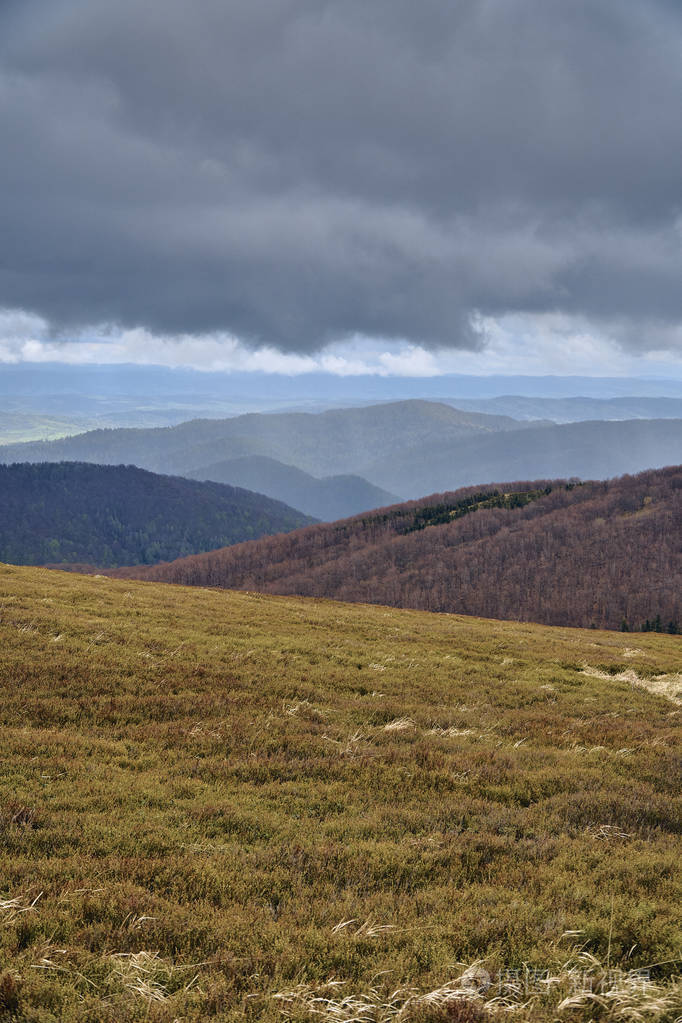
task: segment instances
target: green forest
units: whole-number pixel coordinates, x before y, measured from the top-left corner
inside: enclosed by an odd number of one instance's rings
[[[314,520],[277,501],[231,486],[158,475],[130,466],[102,466],[80,463],[0,465],[0,562],[25,565],[82,564],[104,567],[138,564],[152,564],[298,528]]]

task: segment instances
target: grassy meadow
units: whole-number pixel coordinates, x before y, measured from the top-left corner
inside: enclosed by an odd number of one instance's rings
[[[368,606],[197,589],[0,566],[0,1020],[32,1021],[320,1021],[481,1023],[488,1020],[668,1020],[682,1017],[681,841],[682,641],[680,637],[561,629]]]

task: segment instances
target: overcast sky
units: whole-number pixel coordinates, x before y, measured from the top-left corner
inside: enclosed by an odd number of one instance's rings
[[[258,369],[402,372],[625,372],[682,367],[682,3],[656,0],[151,0],[2,0],[0,7],[0,359],[133,360]]]

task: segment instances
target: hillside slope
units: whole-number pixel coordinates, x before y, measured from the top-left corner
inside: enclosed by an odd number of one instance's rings
[[[619,628],[624,618],[632,628],[659,616],[664,625],[682,623],[682,466],[606,481],[573,486],[546,480],[464,489],[329,525],[318,525],[281,537],[213,552],[147,570],[128,570],[127,574],[162,581],[324,597],[564,625]]]
[[[264,456],[255,455],[217,462],[187,474],[190,478],[215,481],[241,487],[270,496],[323,521],[330,521],[351,516],[360,512],[400,502],[400,497],[376,487],[361,477],[354,475],[342,475],[317,478],[295,467]]]
[[[0,561],[18,564],[86,563],[103,567],[138,562],[151,563],[300,527],[311,521],[307,516],[281,503],[248,491],[214,483],[201,483],[180,478],[156,475],[132,466],[100,466],[82,463],[0,465]]]
[[[678,965],[680,930],[679,838],[681,831],[679,638],[565,630],[296,599],[193,590],[0,566],[0,722],[3,757],[0,788],[0,1016],[16,1023],[170,1023],[376,1020],[406,1023],[490,1023],[643,1019],[668,1023],[682,1013]],[[569,996],[575,1001],[569,1013],[557,1008]],[[494,1012],[498,998],[516,1011]],[[598,997],[619,1011],[602,1013]]]

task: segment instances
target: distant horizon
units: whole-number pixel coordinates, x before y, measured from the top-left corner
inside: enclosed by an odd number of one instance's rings
[[[0,364],[0,392],[15,403],[49,395],[114,396],[131,399],[147,397],[157,400],[215,398],[243,405],[243,410],[265,411],[269,403],[280,408],[283,403],[372,403],[377,401],[418,399],[435,400],[483,400],[506,397],[557,399],[580,398],[608,400],[622,398],[682,398],[682,378],[670,374],[625,375],[581,374],[440,373],[429,376],[389,375],[385,373],[340,374],[318,369],[292,374],[259,370],[209,370],[193,367],[129,363],[93,363],[85,364],[16,362]]]
[[[196,374],[203,378],[276,378],[294,380],[321,377],[340,381],[369,380],[397,381],[476,380],[545,380],[577,381],[590,380],[608,382],[641,381],[667,383],[671,381],[682,383],[682,362],[675,369],[676,375],[661,368],[638,372],[593,372],[504,371],[496,370],[469,372],[446,369],[437,372],[418,374],[394,373],[376,368],[360,372],[342,372],[318,366],[314,366],[293,370],[280,367],[270,369],[251,367],[219,368],[181,363],[174,364],[130,361],[91,361],[77,362],[57,360],[0,359],[0,379],[4,373],[23,370],[38,373],[42,371],[73,373],[135,372],[142,375],[146,373]]]

